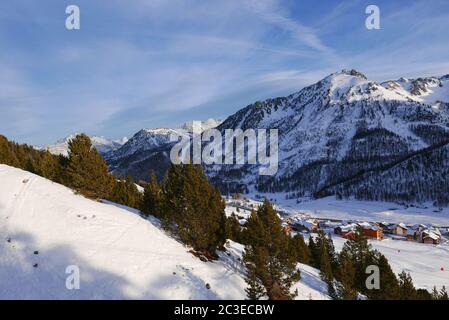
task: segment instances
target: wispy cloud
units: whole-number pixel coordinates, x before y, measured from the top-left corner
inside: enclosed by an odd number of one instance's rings
[[[81,30],[70,32],[64,29],[65,3],[48,0],[33,3],[23,0],[0,3],[0,130],[13,139],[36,144],[46,144],[77,130],[116,138],[133,133],[142,127],[173,125],[194,118],[223,117],[256,100],[291,93],[343,67],[355,67],[377,79],[433,73],[447,70],[449,47],[444,37],[448,24],[449,7],[442,1],[435,0],[433,8],[423,1],[416,1],[405,6],[379,0],[382,16],[382,30],[371,32],[364,28],[365,0],[351,2],[319,1],[302,2],[273,0],[234,0],[222,1],[170,0],[101,1],[77,0],[81,10]],[[314,9],[305,13],[304,8]]]
[[[265,21],[281,29],[291,33],[295,40],[311,48],[323,53],[332,54],[333,50],[324,44],[317,34],[315,30],[300,23],[297,19],[295,20],[289,17],[283,10],[279,1],[271,0],[250,0],[246,3],[250,9],[252,11]]]

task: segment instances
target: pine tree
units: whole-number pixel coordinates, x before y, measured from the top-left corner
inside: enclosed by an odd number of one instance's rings
[[[156,176],[153,172],[150,176],[150,180],[148,184],[145,185],[143,199],[141,207],[141,211],[145,214],[150,214],[155,216],[161,218],[163,213],[163,205],[164,203],[162,190],[158,183]]]
[[[428,291],[425,289],[418,288],[416,292],[417,292],[417,299],[420,300],[432,300],[432,294]]]
[[[310,262],[311,260],[311,266],[318,269],[320,268],[320,264],[321,260],[320,255],[320,249],[311,234],[308,241],[308,246],[311,257]]]
[[[129,207],[136,208],[140,208],[141,206],[142,196],[134,182],[134,181],[131,177],[127,177],[125,180],[121,180],[115,181],[111,194],[108,198],[110,200],[117,203],[122,204]]]
[[[409,273],[402,271],[399,275],[399,299],[404,300],[416,300],[417,298],[417,293],[415,287],[414,287],[412,279]]]
[[[44,151],[40,157],[38,161],[37,166],[36,173],[46,178],[56,182],[62,182],[61,173],[62,169],[60,164],[59,157],[53,155],[48,151]]]
[[[319,258],[319,263],[320,275],[323,281],[326,282],[328,289],[328,293],[331,298],[336,299],[337,296],[334,284],[334,277],[332,265],[333,263],[335,253],[333,243],[329,235],[328,237],[323,230],[320,230],[316,241],[317,261]]]
[[[437,286],[434,286],[431,294],[433,300],[438,300],[439,298],[439,292],[436,287]]]
[[[321,245],[321,249],[320,274],[321,278],[327,285],[328,292],[329,296],[333,299],[336,299],[337,297],[334,285],[334,280],[330,259],[328,252],[324,243]]]
[[[269,202],[266,199],[262,206],[259,207],[257,211],[252,213],[246,224],[245,237],[247,243],[243,257],[244,263],[247,269],[246,281],[249,286],[247,292],[251,299],[257,296],[265,295],[272,300],[290,299],[296,295],[289,291],[294,282],[299,280],[300,274],[296,267],[296,256],[291,254],[288,249],[289,243],[289,237],[284,231],[280,219]]]
[[[399,287],[398,280],[392,269],[385,256],[376,251],[371,252],[367,261],[367,265],[376,265],[379,267],[380,283],[380,289],[374,289],[368,290],[364,286],[361,291],[366,294],[368,298],[378,300],[396,300],[400,298]]]
[[[19,162],[13,148],[12,143],[10,143],[7,139],[7,138],[2,135],[0,135],[0,163],[5,164],[12,166],[19,166]]]
[[[226,229],[226,238],[234,241],[239,243],[243,243],[242,234],[242,228],[239,221],[234,213],[232,213],[232,215],[226,218],[226,225],[225,223]]]
[[[251,300],[258,300],[266,295],[266,290],[262,279],[268,278],[269,276],[268,272],[260,267],[269,264],[269,255],[266,248],[260,247],[252,247],[250,246],[245,248],[243,255],[243,261],[245,262],[246,270],[245,282],[246,282],[248,286],[245,290],[247,297]]]
[[[163,184],[163,200],[164,198],[162,221],[164,227],[179,235],[182,241],[190,245],[197,251],[207,254],[210,259],[216,257],[216,249],[222,248],[226,239],[225,228],[225,215],[224,211],[225,205],[218,190],[210,184],[201,167],[197,165],[184,164],[180,165],[173,165],[169,170]]]
[[[84,195],[91,198],[106,198],[109,196],[113,186],[114,179],[108,172],[108,168],[106,163],[95,148],[93,148],[89,137],[83,134],[77,136],[69,142],[69,157],[66,172],[67,185],[78,191]]]
[[[309,265],[310,264],[311,256],[310,250],[301,234],[296,234],[295,236],[290,239],[290,243],[289,245],[290,249],[295,256],[297,261],[301,263]]]
[[[439,293],[439,300],[449,300],[448,293],[445,286],[443,284],[443,286]]]
[[[351,259],[346,250],[342,250],[339,255],[339,267],[337,270],[336,277],[338,281],[337,288],[337,294],[339,299],[348,300],[352,300],[357,299],[357,290],[355,287],[355,269]]]
[[[363,292],[366,289],[365,284],[366,275],[365,271],[367,266],[369,265],[368,261],[370,254],[371,247],[368,243],[367,238],[365,237],[361,228],[357,228],[353,238],[346,241],[343,248],[349,256],[352,262],[355,269],[355,287]]]

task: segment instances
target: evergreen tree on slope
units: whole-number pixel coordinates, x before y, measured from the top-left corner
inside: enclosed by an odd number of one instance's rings
[[[83,134],[77,136],[69,142],[69,153],[68,164],[66,170],[67,185],[78,191],[84,195],[91,198],[106,198],[109,196],[113,186],[114,179],[108,172],[108,168],[106,163],[96,149],[93,148],[89,137]]]
[[[245,236],[247,242],[243,256],[243,260],[247,270],[246,281],[249,287],[246,290],[248,297],[253,299],[265,296],[272,300],[283,300],[292,298],[297,294],[290,292],[291,286],[300,279],[300,273],[295,266],[297,265],[296,256],[291,254],[288,249],[289,243],[289,237],[285,232],[282,226],[280,219],[270,203],[266,199],[262,206],[258,208],[257,212],[253,212],[248,220],[246,225]]]

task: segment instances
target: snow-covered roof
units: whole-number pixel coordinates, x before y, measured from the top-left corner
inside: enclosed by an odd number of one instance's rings
[[[401,222],[401,223],[398,224],[398,227],[405,229],[408,229],[406,225],[405,224]]]
[[[311,229],[317,226],[317,221],[313,219],[304,219],[300,217],[296,217],[293,219],[293,223],[296,225],[300,225],[310,230]]]
[[[338,227],[340,228],[342,232],[346,232],[353,231],[357,228],[357,224],[353,223],[349,223],[351,224],[342,225]]]
[[[380,227],[376,225],[366,222],[362,222],[357,224],[362,227],[364,229],[368,229],[375,230],[375,231],[380,229]]]
[[[441,238],[438,235],[432,232],[428,232],[425,236],[422,237],[425,238],[430,238],[434,240],[438,240]]]

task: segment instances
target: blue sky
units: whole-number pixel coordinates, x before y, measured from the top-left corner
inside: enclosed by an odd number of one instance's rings
[[[176,126],[188,120],[204,120],[211,117],[224,118],[253,101],[289,94],[343,68],[356,68],[374,80],[448,74],[449,65],[449,1],[365,1],[223,0],[219,1],[163,0],[70,0],[2,0],[0,4],[0,133],[17,141],[40,145],[48,144],[73,132],[83,132],[115,138],[130,136],[142,127]],[[81,30],[68,31],[65,27],[65,7],[71,4],[79,5],[81,13]],[[370,3],[380,7],[381,30],[365,29],[365,9]]]

